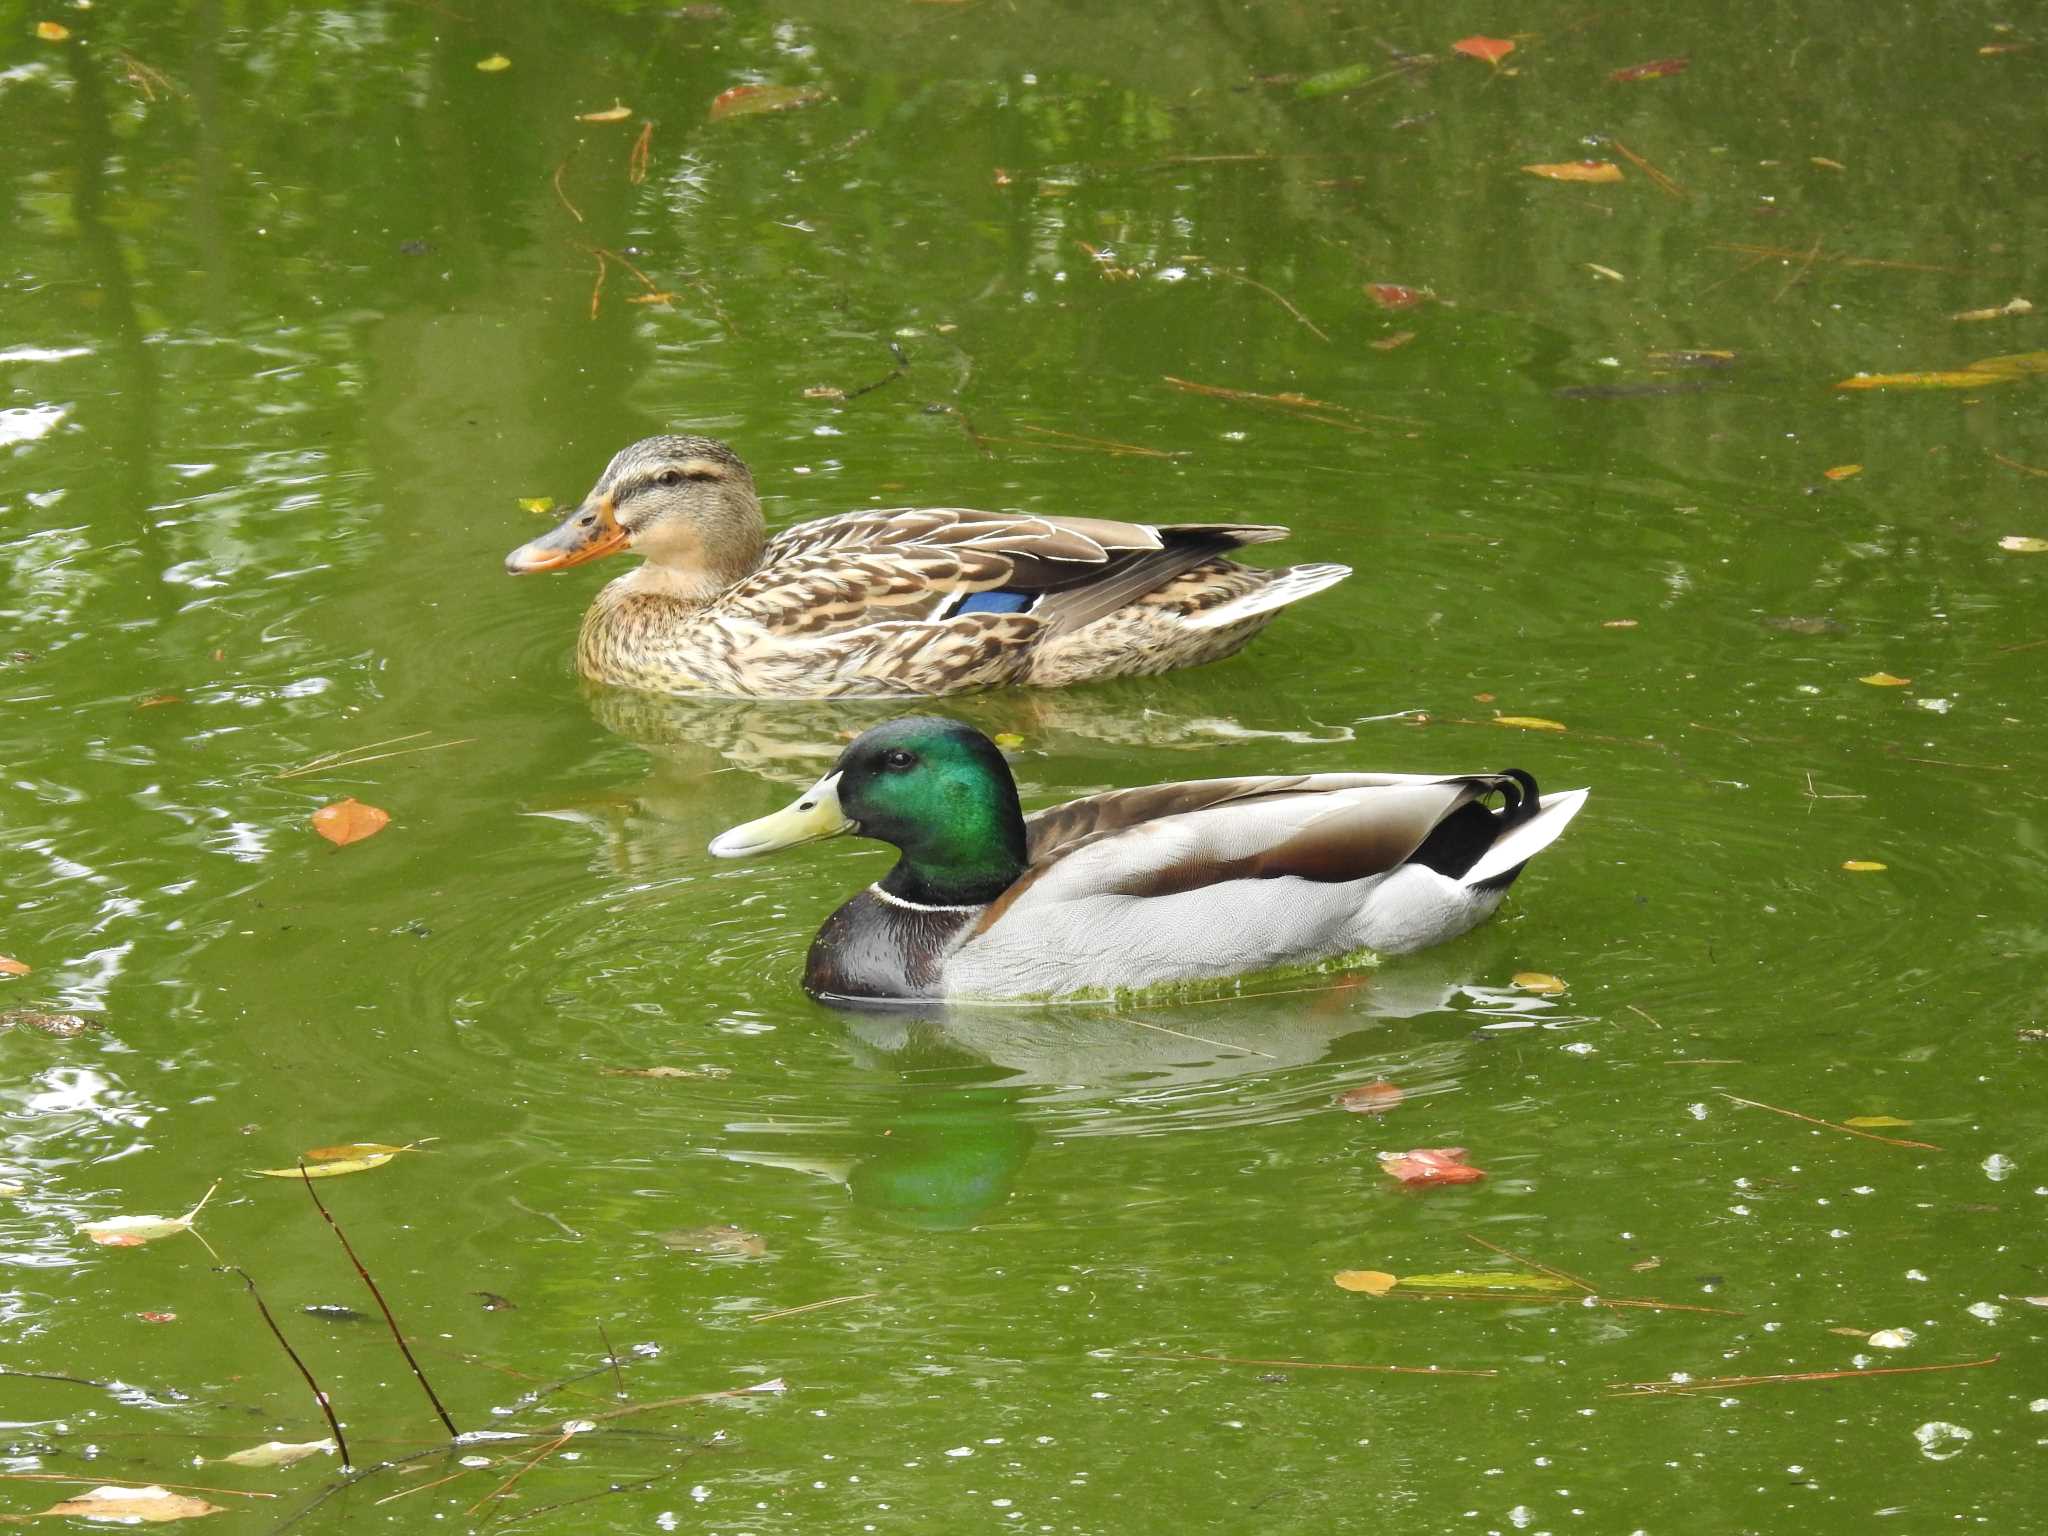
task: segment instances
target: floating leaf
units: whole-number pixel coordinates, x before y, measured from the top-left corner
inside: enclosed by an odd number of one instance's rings
[[[312,1149],[303,1154],[308,1165],[302,1175],[308,1178],[334,1177],[373,1169],[384,1165],[401,1153],[416,1148],[419,1142],[399,1146],[371,1143],[354,1143]],[[301,1168],[251,1169],[254,1174],[271,1177],[297,1179],[302,1177]]]
[[[186,1231],[220,1185],[217,1179],[194,1208],[183,1216],[167,1218],[151,1215],[121,1216],[90,1222],[75,1223],[75,1230],[86,1235],[94,1242],[106,1246],[137,1246],[157,1239]]]
[[[272,1440],[250,1448],[213,1459],[222,1463],[247,1467],[285,1467],[319,1454],[333,1455],[337,1453],[336,1442],[330,1437],[310,1442],[289,1443]]]
[[[57,1038],[69,1038],[103,1028],[98,1022],[69,1013],[47,1013],[30,1010],[18,1010],[0,1013],[0,1028],[16,1027],[33,1029]]]
[[[1537,1294],[1552,1294],[1568,1291],[1577,1291],[1581,1288],[1557,1276],[1531,1273],[1484,1271],[1480,1272],[1457,1272],[1401,1277],[1397,1285],[1404,1290],[1439,1290],[1521,1292]]]
[[[1512,715],[1494,716],[1492,723],[1503,726],[1525,729],[1562,732],[1568,728],[1561,723],[1541,717]]]
[[[60,23],[45,20],[37,23],[36,36],[42,40],[56,42],[66,40],[70,35],[69,29]]]
[[[1863,1339],[1868,1337],[1869,1330],[1846,1326],[1828,1327],[1827,1332],[1833,1335]]]
[[[1398,331],[1371,341],[1367,344],[1374,350],[1390,351],[1405,345],[1415,339],[1417,333],[1410,331]]]
[[[2034,536],[2011,535],[2000,538],[1999,547],[2009,552],[2032,554],[2048,552],[2048,539]]]
[[[1618,283],[1627,281],[1622,273],[1612,268],[1597,263],[1587,262],[1586,267],[1597,275]]]
[[[537,514],[545,514],[554,510],[557,501],[551,496],[534,497],[518,499],[517,504],[522,511]]]
[[[1846,166],[1839,162],[1830,158],[1821,156],[1809,156],[1810,163],[1819,168],[1841,172],[1846,171]]]
[[[155,1485],[131,1487],[99,1486],[29,1517],[7,1517],[11,1520],[26,1518],[69,1517],[125,1524],[168,1522],[223,1512],[223,1507]]]
[[[1724,368],[1736,361],[1737,353],[1724,349],[1680,349],[1653,351],[1647,354],[1647,359],[1653,366],[1705,368]]]
[[[605,123],[625,120],[632,115],[632,109],[617,102],[615,97],[615,104],[612,108],[578,115],[576,120],[593,123]]]
[[[760,84],[735,86],[719,94],[710,105],[708,118],[714,122],[736,117],[783,111],[802,107],[825,99],[828,93],[819,86],[779,85]]]
[[[1643,64],[1623,68],[1612,71],[1609,76],[1610,82],[1622,83],[1663,78],[1682,73],[1689,67],[1689,59],[1681,57],[1654,60]]]
[[[1454,42],[1450,47],[1454,53],[1481,59],[1497,68],[1501,59],[1515,50],[1516,44],[1512,40],[1487,37],[1483,35],[1472,35]]]
[[[1853,477],[1862,473],[1863,466],[1859,464],[1845,464],[1829,468],[1824,471],[1824,477],[1831,481],[1838,481]]]
[[[1844,870],[1850,872],[1880,872],[1885,870],[1889,867],[1882,862],[1867,860],[1850,859],[1843,862],[1840,867]]]
[[[1631,1272],[1643,1272],[1659,1268],[1663,1262],[1660,1256],[1653,1256],[1629,1265]]]
[[[1485,1177],[1484,1171],[1467,1163],[1465,1147],[1413,1149],[1404,1153],[1380,1153],[1379,1160],[1382,1171],[1402,1182],[1427,1185],[1475,1182]]]
[[[1884,671],[1879,671],[1861,677],[1857,680],[1867,685],[1878,687],[1900,687],[1910,685],[1912,679],[1897,676]]]
[[[1849,1126],[1863,1128],[1905,1127],[1914,1123],[1910,1120],[1888,1115],[1866,1115],[1846,1118],[1842,1123]]]
[[[340,847],[368,838],[382,830],[391,820],[389,812],[350,797],[318,809],[311,817],[312,826],[322,837]]]
[[[477,62],[475,68],[481,72],[492,73],[501,72],[511,67],[511,59],[501,54],[493,54]]]
[[[1909,389],[1933,390],[1982,388],[2048,372],[2048,350],[1979,360],[1962,369],[1882,374],[1859,374],[1836,383],[1833,387],[1838,390]]]
[[[23,962],[0,954],[0,975],[15,976],[25,975],[31,973],[32,967]]]
[[[1398,1106],[1406,1098],[1403,1090],[1393,1083],[1383,1079],[1352,1086],[1337,1095],[1335,1101],[1338,1107],[1350,1112],[1382,1114]]]
[[[1567,984],[1555,975],[1530,971],[1514,973],[1511,984],[1524,990],[1544,995],[1557,995],[1567,990]]]
[[[1364,290],[1380,307],[1391,310],[1400,310],[1418,306],[1431,297],[1430,291],[1399,284],[1374,282],[1364,285]]]
[[[1611,161],[1593,160],[1580,160],[1571,162],[1532,164],[1521,167],[1525,173],[1550,180],[1587,183],[1616,183],[1624,179],[1621,169]]]
[[[724,1069],[688,1069],[672,1066],[658,1065],[646,1067],[601,1067],[599,1071],[602,1076],[660,1079],[710,1079],[729,1075]]]
[[[139,1319],[153,1323],[168,1323],[176,1321],[178,1315],[174,1312],[160,1311],[145,1311],[137,1314]]]
[[[1867,1343],[1873,1347],[1894,1350],[1909,1347],[1916,1337],[1914,1330],[1907,1328],[1877,1330],[1867,1336]]]
[[[1334,1283],[1340,1288],[1353,1292],[1381,1297],[1391,1291],[1398,1282],[1396,1276],[1386,1272],[1367,1270],[1342,1270],[1333,1275]]]

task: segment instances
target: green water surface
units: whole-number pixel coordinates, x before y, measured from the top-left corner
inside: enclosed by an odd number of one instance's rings
[[[294,1530],[1722,1533],[2037,1530],[2048,1424],[2043,1007],[2048,556],[2000,540],[2048,537],[2048,424],[2034,377],[1945,391],[1835,391],[1854,373],[1941,370],[2048,347],[2048,314],[1952,319],[2020,297],[2044,304],[2046,23],[1993,4],[1643,8],[1398,4],[587,3],[107,1],[5,7],[0,64],[0,946],[0,1010],[79,1014],[85,1034],[0,1026],[0,1514],[121,1480],[249,1490],[205,1529],[275,1530],[335,1481],[338,1464],[193,1465],[327,1426],[226,1262],[243,1267],[335,1404],[359,1466],[409,1457],[312,1508]],[[680,701],[584,691],[569,657],[598,570],[512,580],[500,563],[632,438],[674,426],[725,436],[755,469],[772,522],[902,502],[1292,525],[1288,554],[1358,568],[1229,663],[1153,680],[955,701],[1012,750],[1027,805],[1158,779],[1305,769],[1528,770],[1593,798],[1486,929],[1422,957],[1200,1003],[846,1018],[798,990],[811,932],[887,855],[847,841],[739,865],[706,858],[710,835],[781,804],[887,705]],[[322,1189],[460,1430],[521,1434],[455,1449],[304,1190],[251,1175],[323,1146],[428,1143]],[[1372,1299],[1333,1274],[1526,1270],[1479,1241],[1583,1277],[1594,1299]],[[1404,1190],[1377,1152],[1465,1146],[1484,1182]],[[219,1179],[196,1234],[99,1247],[76,1223],[187,1210]],[[1938,1366],[1964,1369],[1646,1395],[1613,1384]],[[393,817],[373,840],[333,849],[307,818],[351,794]],[[810,86],[810,105],[712,119],[723,90]],[[1612,160],[1620,183],[1554,183],[1523,165]],[[1406,1096],[1382,1115],[1343,1112],[1339,1092],[1385,1078]],[[1732,1101],[1897,1124],[1861,1138]],[[1498,68],[1450,48],[1474,33],[1517,42]]]

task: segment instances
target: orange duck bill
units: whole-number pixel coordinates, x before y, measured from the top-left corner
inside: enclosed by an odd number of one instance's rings
[[[608,555],[627,547],[627,534],[615,518],[612,499],[607,496],[593,503],[587,501],[552,531],[515,549],[505,559],[508,573],[521,574],[562,569]]]

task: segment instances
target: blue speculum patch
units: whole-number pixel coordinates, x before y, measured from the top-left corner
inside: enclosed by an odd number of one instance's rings
[[[1027,611],[1035,600],[1032,594],[998,589],[968,594],[952,611],[952,617],[962,614],[983,612],[1000,613],[1013,613]]]

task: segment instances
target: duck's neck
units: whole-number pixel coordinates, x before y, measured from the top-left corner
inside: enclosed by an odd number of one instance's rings
[[[918,907],[980,907],[997,899],[1025,873],[1027,866],[1021,822],[1011,828],[998,828],[985,840],[940,842],[913,852],[909,850],[876,886],[884,897]]]
[[[682,566],[650,559],[613,582],[610,590],[615,599],[652,596],[667,599],[688,608],[703,607],[752,573],[754,567],[706,566]]]
[[[765,547],[765,524],[757,501],[749,494],[731,496],[712,513],[694,518],[664,518],[640,530],[632,546],[645,560],[622,584],[630,592],[663,596],[695,607],[707,603],[756,571]]]

